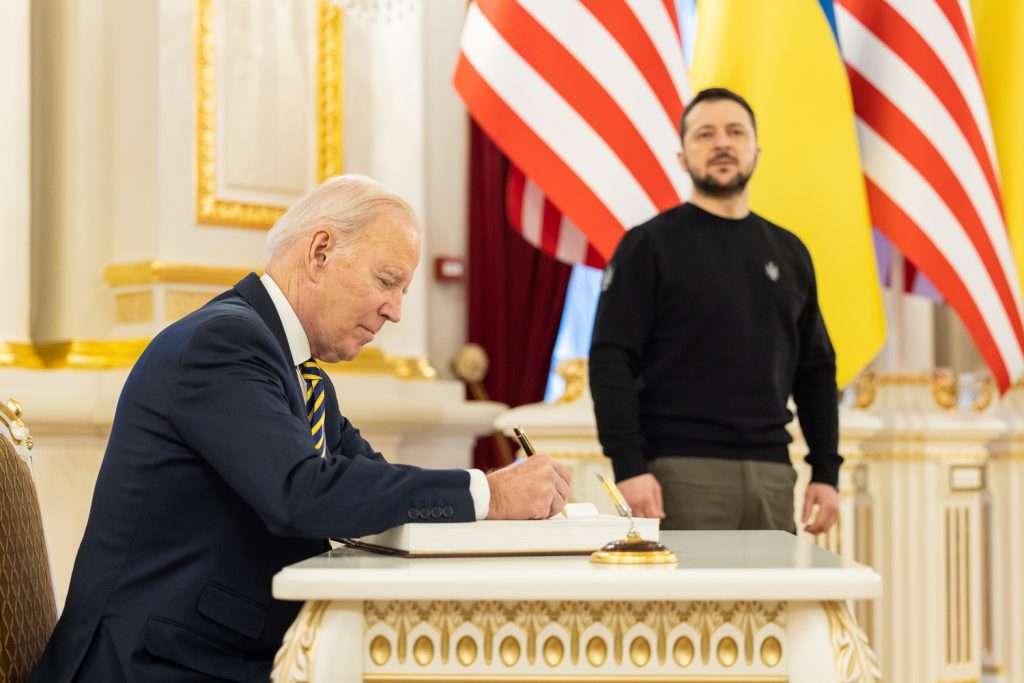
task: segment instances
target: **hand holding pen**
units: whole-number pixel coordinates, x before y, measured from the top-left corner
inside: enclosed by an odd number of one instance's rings
[[[533,456],[537,451],[523,429],[520,425],[515,425],[513,431],[516,438],[523,450],[526,458]],[[567,518],[567,514],[564,507],[563,507],[560,512],[562,516]]]

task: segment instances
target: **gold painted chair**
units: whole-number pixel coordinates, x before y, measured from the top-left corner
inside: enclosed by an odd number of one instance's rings
[[[56,620],[56,604],[50,565],[31,466],[32,438],[21,418],[21,407],[14,399],[0,403],[0,683],[21,683],[26,680],[53,630]]]

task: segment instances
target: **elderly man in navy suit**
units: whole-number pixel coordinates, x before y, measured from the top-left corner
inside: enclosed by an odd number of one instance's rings
[[[353,537],[378,532],[409,521],[454,522],[486,518],[543,518],[562,510],[570,489],[570,472],[543,456],[487,474],[474,470],[431,470],[388,463],[341,413],[334,387],[313,359],[331,362],[353,359],[387,322],[396,322],[420,255],[418,222],[408,204],[376,182],[361,176],[334,177],[295,203],[268,235],[266,275],[250,274],[233,288],[159,334],[136,363],[122,391],[63,614],[31,680],[35,683],[181,683],[199,681],[267,681],[274,652],[301,605],[272,599],[270,578],[284,566],[324,551],[326,537]]]

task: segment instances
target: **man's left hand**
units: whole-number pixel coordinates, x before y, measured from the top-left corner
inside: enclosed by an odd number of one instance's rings
[[[804,530],[814,534],[827,532],[837,520],[839,500],[838,492],[836,488],[828,484],[812,482],[807,487],[802,518],[802,522],[807,525]],[[808,524],[815,507],[817,508],[813,523]]]

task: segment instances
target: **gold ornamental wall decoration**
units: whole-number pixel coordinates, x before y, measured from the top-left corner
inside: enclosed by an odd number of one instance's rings
[[[196,66],[196,221],[201,223],[263,229],[269,229],[288,207],[224,200],[217,196],[216,74],[215,55],[215,0],[195,0]],[[318,0],[316,88],[317,175],[320,181],[342,172],[342,12],[338,6],[326,0]]]

